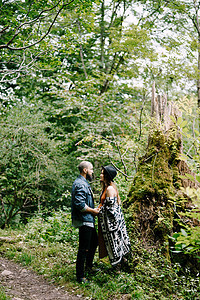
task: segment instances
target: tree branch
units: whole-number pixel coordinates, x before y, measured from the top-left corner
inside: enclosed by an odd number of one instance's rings
[[[83,55],[83,50],[81,42],[80,45],[80,55],[83,69],[85,76],[86,79],[88,79],[88,77],[85,66]],[[79,33],[80,35],[80,39],[82,37],[81,34],[81,30],[79,18],[77,21]]]
[[[121,151],[117,142],[114,134],[112,129],[110,128],[113,138],[115,146],[116,146],[121,160],[122,164],[124,167],[124,172],[127,176],[127,169],[124,161],[123,158]]]
[[[105,39],[105,35],[104,18],[104,13],[105,15],[104,8],[105,10],[104,5],[104,0],[103,0],[101,4],[101,14],[100,31],[100,57],[101,67],[103,70],[104,66],[104,51]]]
[[[31,54],[31,58],[32,60],[27,64],[25,64],[26,56],[25,58],[25,53],[23,53],[22,59],[18,68],[18,69],[8,71],[10,70],[7,70],[1,72],[4,73],[0,81],[0,83],[6,82],[10,81],[10,77],[9,79],[4,79],[8,76],[15,74],[18,74],[15,77],[15,79],[19,78],[21,72],[26,72],[27,75],[28,71],[32,69],[32,67],[37,59],[39,55],[40,55],[46,52],[44,51],[39,53],[34,57],[33,58]]]
[[[113,10],[111,16],[110,25],[109,23],[108,29],[109,29],[113,26],[114,20],[114,16],[118,15],[117,14],[117,10],[120,5],[120,3],[119,1],[115,7],[115,2],[113,2]]]
[[[127,181],[127,177],[128,178],[132,180],[134,177],[135,176],[129,176],[119,169],[111,160],[110,156],[109,154],[109,159],[111,164],[113,165],[115,169],[123,175],[124,175]]]
[[[114,74],[118,69],[124,60],[124,55],[125,57],[126,52],[123,53],[121,57],[120,55],[120,58],[116,66],[115,66],[117,54],[117,52],[116,52],[113,59],[112,65],[108,74]],[[100,94],[103,94],[107,89],[110,81],[107,79],[106,79],[101,89]]]
[[[10,50],[23,50],[31,47],[39,43],[43,40],[44,40],[46,36],[50,33],[51,29],[53,26],[57,18],[60,13],[65,7],[69,5],[76,0],[72,0],[66,4],[63,4],[61,8],[57,11],[56,15],[48,29],[46,33],[38,40],[30,45],[29,45],[22,47],[11,47],[9,46],[13,41],[15,38],[19,33],[20,32],[16,32],[9,42],[8,43],[4,45],[0,45],[0,49],[6,48]],[[24,25],[30,24],[37,21],[40,17],[41,14],[47,11],[49,11],[55,8],[61,1],[61,0],[54,6],[54,7],[48,10],[46,10],[42,11],[36,19],[29,22],[25,22],[19,26],[16,30],[16,31],[18,30]]]
[[[5,225],[7,222],[8,217],[5,209],[3,200],[1,194],[0,196],[2,207],[3,212],[5,216]]]
[[[5,30],[9,28],[9,26],[7,26],[3,28],[0,32],[1,35]]]

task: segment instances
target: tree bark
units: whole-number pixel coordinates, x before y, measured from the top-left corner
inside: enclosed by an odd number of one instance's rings
[[[198,108],[200,111],[200,38],[199,36],[198,45],[198,75],[197,84],[197,88],[198,104]],[[199,114],[199,129],[200,127],[200,112]]]
[[[104,50],[105,38],[105,34],[104,17],[105,14],[104,9],[105,9],[104,6],[104,0],[103,0],[101,4],[101,15],[100,32],[100,56],[101,68],[104,69]]]

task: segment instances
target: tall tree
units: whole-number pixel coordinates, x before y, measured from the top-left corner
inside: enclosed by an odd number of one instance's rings
[[[123,27],[131,1],[113,1],[111,6],[101,1],[100,5],[94,5],[89,14],[87,10],[82,12],[67,8],[59,17],[52,31],[51,39],[48,44],[53,53],[51,59],[57,64],[52,71],[41,71],[42,76],[38,85],[31,93],[31,98],[35,98],[35,91],[37,90],[37,99],[41,98],[47,108],[46,115],[57,127],[62,128],[74,144],[73,150],[78,148],[85,153],[96,153],[98,146],[104,156],[108,157],[108,151],[100,144],[114,145],[117,152],[116,140],[119,136],[123,137],[124,152],[127,153],[126,149],[130,147],[129,134],[133,134],[138,130],[137,137],[141,135],[141,126],[142,112],[140,115],[140,109],[146,96],[137,87],[138,94],[125,82],[134,77],[139,77],[139,68],[143,59],[155,59],[148,34],[145,30],[132,24]],[[138,123],[133,131],[127,118],[134,110],[133,124]],[[95,145],[95,149],[85,150],[83,146],[88,147]],[[137,103],[133,104],[135,97]]]

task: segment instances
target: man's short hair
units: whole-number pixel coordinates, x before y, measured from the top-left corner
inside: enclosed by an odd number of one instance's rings
[[[88,161],[83,161],[79,164],[78,168],[80,172],[81,173],[82,173],[84,168],[88,168],[90,164],[91,166],[92,164]]]

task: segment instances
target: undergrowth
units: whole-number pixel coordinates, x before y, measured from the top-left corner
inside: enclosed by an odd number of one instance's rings
[[[71,226],[70,212],[66,209],[65,211],[52,212],[51,216],[38,215],[31,219],[26,226],[16,229],[8,228],[0,231],[0,236],[9,236],[13,238],[13,243],[4,242],[0,247],[1,254],[6,257],[27,266],[31,266],[37,273],[42,275],[51,282],[60,285],[65,286],[67,290],[76,295],[82,295],[89,299],[97,299],[101,300],[112,299],[122,299],[122,295],[126,295],[126,299],[137,299],[141,300],[152,299],[188,299],[199,299],[199,277],[182,270],[179,264],[171,265],[163,256],[153,249],[146,250],[142,248],[139,241],[132,241],[132,254],[129,258],[129,267],[125,269],[119,274],[112,269],[108,259],[99,260],[97,253],[95,259],[95,265],[99,270],[95,276],[89,278],[91,283],[81,285],[76,282],[75,267],[78,243],[78,231]]]

